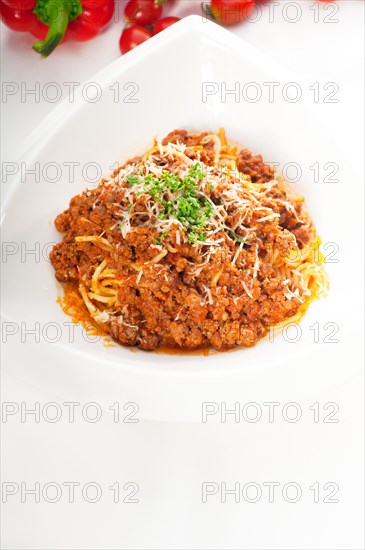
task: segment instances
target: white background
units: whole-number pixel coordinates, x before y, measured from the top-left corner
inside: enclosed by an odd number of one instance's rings
[[[329,424],[314,421],[310,403],[300,403],[304,419],[297,423],[286,423],[280,415],[272,425],[264,420],[254,424],[243,421],[235,424],[230,416],[226,424],[185,424],[141,421],[137,424],[113,423],[112,411],[106,411],[101,422],[91,424],[77,414],[75,423],[21,422],[19,414],[2,424],[3,444],[2,481],[25,482],[29,488],[36,483],[75,481],[82,485],[91,481],[98,482],[104,493],[97,504],[86,503],[76,489],[74,503],[70,505],[65,487],[60,503],[34,503],[31,496],[22,504],[19,493],[9,498],[3,509],[2,544],[4,548],[90,549],[95,548],[242,548],[355,549],[363,547],[361,523],[362,511],[362,380],[358,376],[339,387],[331,387],[325,401],[337,402],[340,408],[336,416],[341,422]],[[358,164],[362,156],[363,30],[364,4],[360,1],[338,1],[338,12],[332,13],[333,7],[319,6],[319,22],[315,23],[314,2],[298,2],[302,17],[293,24],[296,8],[285,2],[263,5],[260,21],[236,26],[233,31],[302,78],[312,82],[336,82],[339,87],[339,104],[317,105],[322,124]],[[90,43],[64,45],[47,60],[39,60],[31,49],[32,37],[11,32],[1,26],[2,81],[15,83],[24,91],[56,81],[66,93],[64,82],[82,82],[119,56],[118,41],[122,25],[119,21]],[[2,101],[2,161],[15,161],[20,143],[55,105],[43,98],[37,103],[30,94],[23,98],[20,92]],[[238,483],[257,482],[264,491],[258,503],[235,502],[232,495],[227,495],[227,503],[221,503],[220,494],[210,497],[204,505],[200,494],[202,481],[225,483],[231,488]],[[17,377],[7,376],[3,383],[3,400],[47,403],[50,399],[39,387],[25,387]],[[113,503],[113,494],[109,488],[117,480],[121,485],[132,481],[139,484],[138,504]],[[336,482],[339,486],[338,503],[322,503],[329,490],[321,492],[320,503],[313,503],[313,492],[308,488],[316,483]],[[297,504],[286,503],[281,496],[281,486],[288,482],[297,482],[304,494]],[[360,351],[351,340],[346,343],[349,363],[361,365]],[[176,15],[200,11],[189,2],[180,0],[173,10]],[[281,482],[273,503],[269,503],[263,482]],[[359,221],[354,220],[354,232]]]

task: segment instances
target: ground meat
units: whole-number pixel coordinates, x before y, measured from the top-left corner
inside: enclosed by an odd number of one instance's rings
[[[297,242],[300,249],[303,249],[313,238],[314,232],[313,227],[314,226],[305,224],[306,225],[298,224],[297,227],[292,230],[292,232],[295,237]]]
[[[180,143],[190,147],[201,143],[200,142],[202,137],[208,134],[207,132],[196,134],[189,133],[187,130],[182,129],[178,129],[171,132],[162,140],[162,145],[166,145],[169,143],[175,143],[173,144]]]
[[[112,318],[110,325],[110,332],[113,338],[117,341],[124,345],[130,346],[134,346],[138,343],[139,335],[139,326],[137,325],[134,326],[127,323],[122,315]]]
[[[54,246],[50,254],[50,259],[54,267],[57,280],[61,282],[65,282],[76,281],[78,278],[78,270],[77,268],[79,260],[79,256],[77,252],[77,249],[74,243],[70,244],[66,243],[60,243]]]
[[[163,139],[162,144],[165,145],[168,143],[177,143],[184,144],[186,147],[185,153],[187,157],[194,160],[196,159],[208,165],[213,165],[215,154],[214,144],[213,140],[205,140],[209,134],[208,132],[204,132],[196,134],[189,133],[185,130],[175,130],[169,134]]]
[[[274,176],[274,169],[270,166],[264,163],[261,155],[255,155],[247,149],[243,149],[245,150],[241,150],[237,156],[237,167],[239,171],[246,175],[250,176],[252,183],[264,183],[270,181]]]
[[[212,171],[213,182],[204,191],[219,213],[219,222],[212,233],[201,237],[202,243],[195,245],[189,242],[180,226],[172,224],[163,234],[157,228],[161,215],[156,208],[172,196],[153,199],[140,188],[134,195],[124,171],[143,160],[137,156],[115,172],[113,181],[106,179],[97,187],[73,198],[68,209],[57,217],[55,223],[57,230],[63,233],[63,241],[55,246],[50,255],[57,280],[71,284],[76,290],[82,285],[99,315],[104,330],[122,345],[135,346],[147,351],[162,347],[193,349],[211,346],[223,351],[238,345],[252,346],[267,333],[269,327],[285,320],[297,313],[303,302],[300,295],[290,295],[285,277],[275,263],[276,256],[285,257],[297,246],[301,249],[314,238],[314,228],[300,200],[292,201],[287,197],[285,188],[281,184],[269,185],[258,201],[256,193],[250,205],[245,186],[235,180],[221,179],[219,171]],[[216,153],[216,140],[207,132],[192,134],[185,130],[174,130],[161,143],[179,143],[185,145],[184,153],[190,167],[192,158],[212,167]],[[262,157],[244,149],[237,154],[238,169],[258,184],[272,181],[274,170],[263,163]],[[176,171],[182,153],[175,158],[163,152],[154,155],[155,169]],[[104,264],[107,271],[102,282],[95,283],[94,274]],[[101,302],[96,299],[98,291],[105,293]]]
[[[55,226],[58,232],[64,233],[70,229],[70,225],[72,220],[72,217],[69,211],[66,211],[57,216],[57,217],[55,221]]]

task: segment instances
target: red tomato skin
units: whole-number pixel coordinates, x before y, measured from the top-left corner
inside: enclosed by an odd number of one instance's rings
[[[161,17],[163,10],[162,5],[158,5],[157,0],[129,0],[125,8],[124,14],[127,21],[128,22],[140,25],[152,25]]]
[[[255,5],[255,0],[211,0],[211,11],[215,20],[220,23],[226,26],[231,26],[241,22],[248,18],[254,9]]]
[[[114,11],[114,5],[113,0],[105,0],[101,1],[91,0],[83,1],[83,13],[71,22],[69,24],[66,33],[67,39],[74,41],[86,41],[91,39],[98,35],[100,32],[112,18]]]
[[[121,35],[119,43],[120,50],[123,55],[128,52],[147,40],[152,37],[152,33],[146,28],[142,26],[138,25],[134,25],[124,29]]]
[[[180,18],[170,16],[172,17],[166,17],[157,21],[153,31],[153,35],[155,35],[169,27],[179,21],[180,21]]]

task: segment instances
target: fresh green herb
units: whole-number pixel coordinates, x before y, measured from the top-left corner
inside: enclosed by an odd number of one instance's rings
[[[139,177],[135,175],[128,175],[126,178],[126,179],[128,183],[129,187],[133,187],[135,185],[140,183]]]
[[[238,236],[235,232],[231,231],[230,230],[229,235],[235,242],[247,244],[247,243],[244,238]]]
[[[202,240],[206,240],[206,235],[202,230],[207,226],[208,222],[214,211],[213,206],[210,201],[205,198],[200,196],[199,183],[203,180],[204,174],[201,165],[197,163],[190,168],[186,177],[182,179],[167,171],[163,171],[160,177],[150,174],[141,178],[137,176],[127,176],[127,181],[130,187],[136,184],[143,184],[143,192],[148,194],[162,205],[162,209],[159,215],[160,219],[174,218],[181,222],[188,235],[188,242],[192,243]],[[167,232],[161,234],[161,238],[165,238]],[[139,196],[142,194],[139,190],[135,195]]]
[[[162,201],[163,211],[160,215],[161,219],[165,219],[169,217],[173,214],[175,207],[173,202],[169,200],[170,201],[163,201],[165,200]]]

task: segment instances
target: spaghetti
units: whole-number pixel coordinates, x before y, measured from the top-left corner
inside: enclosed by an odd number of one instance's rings
[[[51,256],[57,279],[65,284],[65,303],[68,295],[73,297],[72,315],[84,322],[86,310],[88,320],[122,344],[152,350],[161,347],[192,349],[212,346],[218,350],[225,350],[238,345],[253,346],[270,328],[288,319],[299,319],[313,299],[326,294],[328,287],[319,240],[301,197],[296,196],[270,166],[264,164],[260,156],[230,145],[222,128],[217,134],[205,132],[197,134],[181,130],[172,131],[162,142],[156,142],[146,154],[126,163],[95,188],[73,198],[68,209],[56,218],[56,228],[64,234],[63,241],[54,247]],[[83,307],[75,305],[75,291]]]

